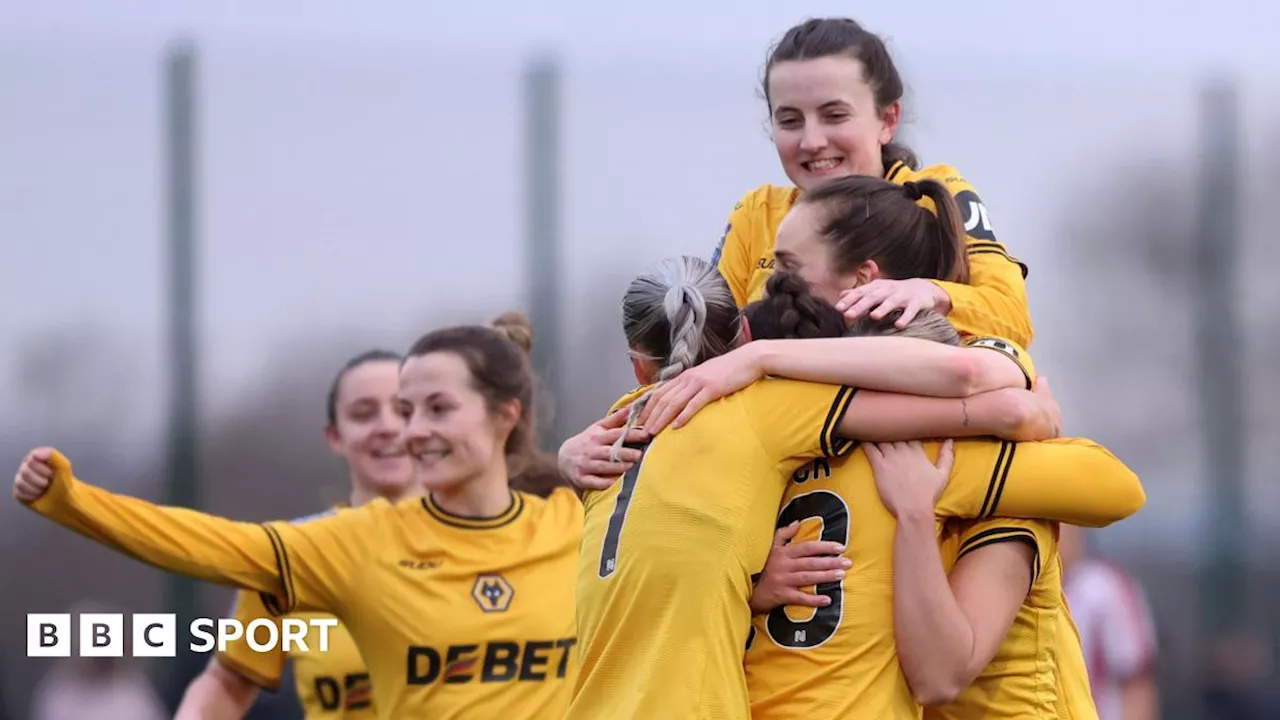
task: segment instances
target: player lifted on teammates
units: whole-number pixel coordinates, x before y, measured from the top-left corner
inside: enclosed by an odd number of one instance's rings
[[[1012,258],[994,235],[986,208],[973,186],[951,165],[921,166],[914,152],[895,140],[902,114],[903,81],[883,41],[850,18],[812,19],[789,29],[772,50],[765,68],[763,90],[770,114],[771,133],[782,167],[795,187],[763,185],[747,193],[735,207],[714,258],[741,306],[759,298],[775,265],[774,245],[779,225],[801,195],[830,180],[853,175],[882,178],[898,185],[928,179],[940,181],[955,198],[968,239],[969,281],[889,276],[861,285],[838,304],[852,319],[871,312],[878,319],[894,309],[905,309],[898,326],[903,327],[920,309],[933,309],[946,316],[964,336],[991,335],[1007,338],[1026,348],[1031,342],[1033,331],[1026,298],[1025,266]],[[932,210],[935,202],[926,196],[917,202]]]

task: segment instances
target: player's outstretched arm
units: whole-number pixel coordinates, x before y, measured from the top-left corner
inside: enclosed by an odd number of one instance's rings
[[[957,446],[955,481],[943,494],[937,506],[938,516],[977,518],[997,517],[1040,518],[1088,527],[1103,527],[1133,515],[1143,507],[1146,497],[1138,475],[1104,447],[1085,438],[1063,438],[1027,443],[962,442]]]
[[[250,680],[221,664],[215,656],[201,674],[189,685],[173,720],[242,720],[252,707],[258,696],[260,688]]]
[[[358,556],[369,533],[337,529],[357,513],[345,513],[299,526],[237,522],[188,509],[161,506],[94,487],[75,478],[70,461],[53,448],[40,448],[28,454],[15,477],[14,496],[34,511],[101,544],[159,568],[203,580],[262,592],[273,599],[272,612],[287,613],[299,604],[319,610],[335,611],[343,589],[360,565]]]
[[[1022,368],[1008,357],[979,348],[959,347],[913,337],[861,337],[754,341],[689,370],[655,390],[639,420],[651,432],[659,432],[670,423],[677,428],[688,422],[705,405],[742,389],[766,375],[894,393],[951,398],[967,397],[997,389],[1027,387],[1027,379]]]
[[[905,677],[918,702],[926,706],[952,703],[992,659],[1013,622],[1031,584],[1035,545],[1013,542],[988,545],[962,557],[948,580],[938,546],[933,506],[951,476],[953,456],[951,442],[943,444],[936,466],[918,442],[864,446],[883,502],[897,519],[894,549],[894,623],[898,654]]]
[[[988,392],[964,399],[947,399],[885,393],[862,390],[854,396],[838,425],[837,432],[840,437],[853,440],[884,442],[943,437],[963,438],[993,436],[1010,440],[1027,441],[1058,437],[1061,426],[1060,413],[1048,390],[1047,382],[1041,377],[1034,392],[1015,389],[1005,389]]]

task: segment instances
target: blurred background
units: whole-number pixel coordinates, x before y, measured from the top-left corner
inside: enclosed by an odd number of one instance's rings
[[[1280,251],[1270,217],[1280,173],[1280,48],[1271,37],[1280,9],[1236,0],[1121,3],[1088,0],[1048,6],[1014,2],[857,4],[654,0],[629,7],[567,0],[544,3],[347,3],[330,0],[0,3],[0,457],[13,468],[33,444],[57,444],[85,478],[115,490],[253,521],[306,514],[345,496],[343,468],[323,444],[324,392],[342,360],[374,345],[403,351],[424,330],[522,309],[537,323],[539,368],[557,400],[547,446],[587,424],[632,384],[617,309],[625,284],[645,264],[676,253],[711,257],[735,201],[762,182],[786,183],[769,140],[759,81],[769,44],[804,17],[849,14],[887,38],[908,87],[904,136],[926,162],[955,164],[980,190],[1000,240],[1028,265],[1037,367],[1052,379],[1070,432],[1102,441],[1143,476],[1150,502],[1138,516],[1092,536],[1096,551],[1129,569],[1147,589],[1160,640],[1157,668],[1167,718],[1210,717],[1203,701],[1216,694],[1265,695],[1280,683],[1273,663],[1280,620],[1280,493],[1264,452],[1280,434],[1280,285],[1273,278]],[[231,590],[180,582],[102,549],[9,503],[0,507],[0,718],[26,718],[32,690],[54,663],[24,657],[25,613],[62,612],[81,601],[109,603],[122,611],[225,615]],[[141,665],[170,707],[207,656]],[[296,717],[288,691],[262,701],[255,717]]]

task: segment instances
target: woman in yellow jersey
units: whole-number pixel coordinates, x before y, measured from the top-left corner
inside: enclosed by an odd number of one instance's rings
[[[978,394],[965,400],[879,394],[843,386],[765,379],[708,408],[684,428],[664,434],[640,450],[643,456],[619,483],[584,497],[586,517],[577,585],[578,620],[582,665],[568,718],[748,718],[749,710],[741,657],[750,623],[749,599],[752,575],[763,568],[782,491],[791,473],[809,458],[841,456],[851,445],[845,438],[999,434],[1014,437],[1050,437],[1057,429],[1049,424],[1029,430],[1010,427],[1003,398],[1036,401],[1025,389],[1004,389]],[[709,262],[687,257],[665,260],[634,279],[623,301],[623,324],[640,388],[618,400],[614,409],[629,406],[634,419],[653,388],[749,339],[737,306],[723,278]],[[863,381],[856,371],[847,380]],[[921,387],[937,385],[928,377]]]
[[[572,586],[582,528],[582,505],[572,490],[560,487],[544,498],[511,489],[512,478],[533,459],[534,379],[527,353],[533,336],[523,316],[511,315],[494,327],[466,326],[432,331],[414,343],[401,367],[397,406],[406,421],[405,444],[427,496],[392,504],[380,499],[350,510],[300,523],[240,523],[181,508],[168,508],[107,492],[74,478],[69,460],[48,447],[30,452],[15,477],[14,495],[35,511],[108,546],[162,568],[198,578],[259,591],[274,615],[306,610],[332,613],[348,628],[367,665],[379,718],[557,718],[565,712],[576,672],[576,636]]]
[[[745,662],[754,718],[918,717],[918,701],[946,702],[945,687],[907,683],[900,672],[894,641],[895,620],[928,628],[937,653],[937,623],[904,618],[892,608],[906,596],[893,583],[895,517],[881,505],[867,452],[827,462],[817,461],[796,474],[786,491],[779,523],[788,539],[804,540],[817,531],[808,518],[821,517],[821,541],[796,542],[805,551],[794,555],[774,549],[750,600],[757,620]],[[1074,635],[1060,636],[1065,617],[1051,524],[1032,519],[951,520],[941,541],[933,533],[933,517],[973,517],[956,498],[985,487],[1001,467],[995,507],[988,492],[983,499],[983,515],[1043,516],[1069,520],[1081,512],[1100,525],[1122,519],[1141,507],[1141,490],[1132,474],[1103,450],[1074,440],[1021,444],[996,456],[968,441],[956,445],[957,469],[939,502],[931,494],[927,504],[928,539],[952,557],[963,556],[969,572],[990,567],[1001,542],[1026,555],[1025,564],[1001,568],[1019,577],[1013,582],[990,581],[982,589],[989,606],[963,599],[977,639],[990,635],[1000,647],[994,656],[978,657],[979,681],[950,706],[926,709],[927,717],[1091,717],[1088,699],[1067,702],[1063,673],[1084,678],[1069,656]],[[730,364],[755,354],[769,374],[817,380],[835,378],[859,345],[870,349],[866,335],[895,333],[937,342],[940,351],[961,354],[959,335],[941,316],[925,311],[903,330],[892,326],[896,313],[880,321],[860,320],[849,332],[853,339],[773,343],[767,352],[755,349],[772,343],[762,340],[702,367],[748,378]],[[803,281],[784,273],[770,278],[767,296],[745,310],[755,338],[835,338],[844,332],[844,317],[833,307],[811,295]],[[807,563],[827,561],[833,551],[846,559],[847,576],[832,580]],[[1024,353],[1017,352],[1007,369],[1034,375]],[[1012,602],[1017,619],[1003,620],[1000,609]],[[1008,352],[980,339],[975,347]],[[893,477],[878,478],[895,489]],[[823,506],[821,497],[841,499]],[[817,612],[782,605],[817,607]],[[885,500],[896,511],[893,494]],[[1071,714],[1054,714],[1068,706]]]
[[[996,335],[1028,347],[1033,336],[1025,289],[1025,266],[1010,257],[993,233],[986,208],[974,189],[952,166],[938,165],[921,168],[915,154],[895,140],[902,111],[903,81],[882,40],[849,18],[812,19],[788,30],[771,52],[765,67],[763,91],[769,110],[773,140],[783,169],[795,187],[764,185],[747,193],[735,207],[714,258],[740,306],[759,298],[775,263],[773,249],[779,225],[800,196],[821,184],[848,175],[872,176],[896,183],[932,179],[944,184],[962,212],[970,264],[970,284],[945,279],[883,278],[854,289],[840,303],[851,319],[869,312],[878,319],[894,309],[904,309],[899,326],[909,322],[920,309],[933,309],[946,316],[965,335]],[[933,207],[929,199],[920,199],[921,206]]]
[[[866,448],[884,502],[897,521],[894,554],[894,625],[903,674],[925,708],[924,717],[930,720],[956,720],[1045,717],[1097,720],[1098,715],[1090,693],[1081,645],[1064,598],[1062,569],[1058,551],[1058,523],[994,520],[980,523],[949,521],[938,538],[932,508],[951,475],[951,458],[940,456],[936,462],[920,447],[909,443]]]
[[[250,710],[261,689],[274,692],[280,683],[286,661],[292,659],[296,692],[306,718],[375,718],[367,670],[348,631],[340,624],[330,630],[327,652],[314,647],[286,652],[281,644],[272,652],[256,652],[242,639],[228,644],[226,651],[215,656],[201,675],[188,687],[174,720],[240,719]],[[379,496],[393,503],[420,492],[402,437],[404,423],[396,404],[401,356],[385,350],[372,350],[353,357],[344,365],[333,380],[327,395],[325,437],[332,451],[346,463],[350,482],[349,507],[358,507]],[[245,626],[256,619],[272,619],[257,593],[241,590],[237,595],[233,614]],[[300,614],[307,621],[314,614]]]
[[[935,634],[918,631],[920,646],[909,645],[903,664],[917,697],[932,704],[948,702],[976,678],[985,682],[985,701],[971,691],[956,706],[972,714],[975,702],[978,715],[1003,712],[1040,714],[1055,697],[1043,687],[1058,687],[1054,663],[1026,657],[1027,651],[1050,650],[1058,639],[1070,643],[1069,635],[1055,635],[1046,619],[1065,616],[1055,558],[1054,526],[1036,521],[1001,522],[953,524],[963,557],[953,578],[958,594],[973,593],[967,588],[980,587],[985,594],[973,603],[970,627],[980,629],[985,644],[963,658],[936,652],[927,644]],[[791,287],[791,295],[807,295],[810,289],[821,298],[808,298],[818,317],[823,303],[837,298],[840,288],[886,276],[938,278],[964,274],[949,267],[957,256],[957,233],[914,232],[907,219],[932,215],[911,203],[913,187],[898,187],[873,178],[852,176],[824,184],[803,197],[781,225],[777,246],[778,263],[808,281]],[[831,375],[814,371],[824,363],[813,347],[792,347],[790,363],[776,356],[768,367],[760,363],[763,346],[757,343],[694,370],[655,393],[652,418],[642,418],[649,431],[658,432],[674,417],[679,425],[703,405],[736,390],[766,373],[815,381],[831,380]],[[993,656],[1027,670],[1022,678],[992,679],[986,672]],[[833,307],[825,306],[825,323],[808,323],[829,337],[841,331],[842,319]],[[917,184],[938,197],[938,223],[945,232],[950,209],[937,184],[926,181]],[[979,344],[1026,357],[1016,344],[996,338]],[[747,309],[758,335],[769,330],[758,305]],[[769,301],[793,305],[774,314],[796,318],[800,303],[782,296]],[[1100,494],[1095,501],[1115,500],[1114,509],[1137,506],[1119,496]],[[1032,572],[1038,558],[1049,564],[1044,574]],[[1037,583],[1004,580],[1021,572]],[[920,674],[912,662],[917,656],[927,660]],[[1001,643],[1016,620],[1018,633]],[[1079,650],[1066,648],[1062,657],[1078,656]],[[828,362],[826,373],[839,370]],[[912,624],[913,631],[928,624]],[[954,328],[943,328],[955,338]],[[1076,713],[1088,716],[1088,707]],[[991,692],[998,682],[1000,693]]]

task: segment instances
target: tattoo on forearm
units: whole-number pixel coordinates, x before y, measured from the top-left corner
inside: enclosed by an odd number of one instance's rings
[[[962,399],[962,410],[964,418],[963,421],[963,427],[968,428],[970,424],[970,419],[967,404],[967,399]]]

